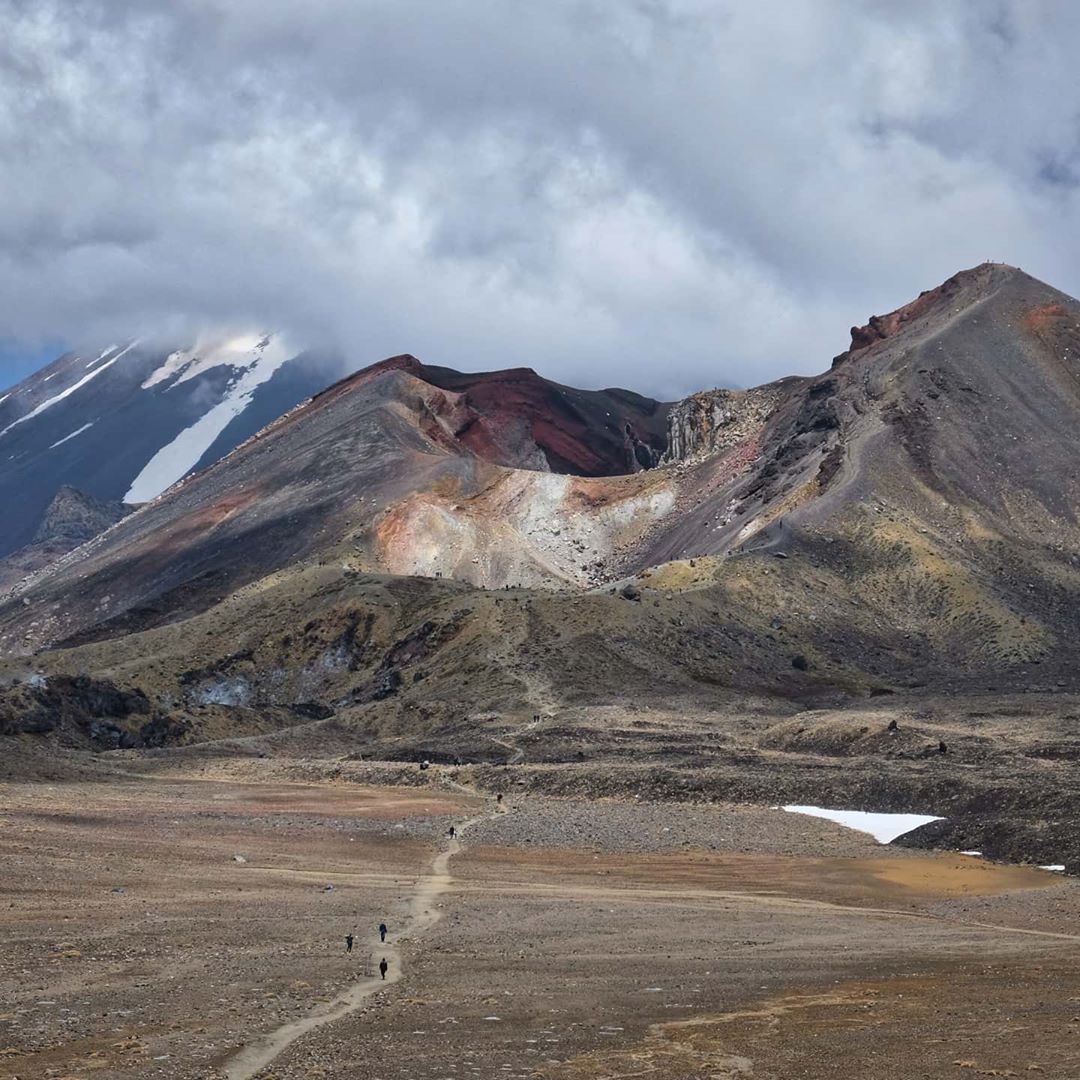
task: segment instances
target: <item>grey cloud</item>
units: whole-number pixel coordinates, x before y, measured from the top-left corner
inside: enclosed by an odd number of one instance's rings
[[[846,328],[987,257],[1014,262],[1069,291],[1080,292],[1076,261],[1080,94],[1071,63],[1080,42],[1080,11],[1046,0],[890,3],[792,0],[782,6],[694,0],[505,0],[306,0],[0,0],[5,36],[0,45],[0,338],[96,339],[221,324],[281,328],[297,341],[338,345],[356,366],[401,350],[465,370],[527,363],[556,378],[589,386],[621,384],[670,397],[714,383],[750,384],[791,372],[819,371],[846,342]]]

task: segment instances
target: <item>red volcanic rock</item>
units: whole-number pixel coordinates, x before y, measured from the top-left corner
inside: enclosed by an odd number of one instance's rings
[[[587,476],[620,475],[656,465],[665,447],[669,405],[620,389],[580,390],[551,382],[527,367],[469,374],[422,364],[411,357],[398,357],[375,366],[383,371],[388,364],[402,368],[430,385],[460,396],[469,418],[456,431],[459,442],[480,457],[498,464]]]
[[[353,392],[389,371],[401,371],[457,400],[429,399],[428,405],[444,424],[452,417],[451,427],[457,442],[479,457],[500,465],[585,476],[624,475],[657,465],[666,447],[669,405],[623,389],[581,390],[545,380],[530,368],[516,368],[490,372],[464,373],[448,368],[426,365],[407,353],[376,363],[330,386],[311,401],[317,407],[328,404],[343,394]]]
[[[997,268],[998,264],[985,263],[974,268],[957,273],[934,289],[924,291],[913,301],[885,315],[872,315],[865,326],[850,328],[851,342],[848,350],[834,358],[833,367],[849,358],[852,353],[868,348],[880,341],[894,336],[902,327],[935,311],[949,303],[967,287],[977,283]]]

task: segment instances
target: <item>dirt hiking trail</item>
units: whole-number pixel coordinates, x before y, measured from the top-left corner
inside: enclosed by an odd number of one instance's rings
[[[365,1004],[371,996],[401,980],[403,976],[401,951],[398,946],[390,942],[380,943],[377,932],[368,942],[374,960],[385,957],[389,966],[385,979],[374,977],[357,982],[307,1015],[276,1028],[245,1045],[226,1061],[221,1068],[227,1080],[252,1080],[297,1040],[312,1031],[347,1016]],[[442,917],[434,902],[451,887],[453,879],[449,868],[450,860],[461,851],[460,837],[472,826],[498,812],[494,809],[456,824],[456,834],[434,858],[428,874],[420,879],[411,899],[405,923],[397,938],[416,938],[430,929]]]

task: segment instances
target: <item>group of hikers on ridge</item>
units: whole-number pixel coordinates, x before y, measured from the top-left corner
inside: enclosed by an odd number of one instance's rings
[[[346,953],[352,953],[355,939],[351,932],[345,935]],[[380,960],[379,968],[381,979],[385,980],[389,965],[385,957]],[[380,938],[380,942],[385,942],[388,931],[386,924],[383,921],[378,928]]]

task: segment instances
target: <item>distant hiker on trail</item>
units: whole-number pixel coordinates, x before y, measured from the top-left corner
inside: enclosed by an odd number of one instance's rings
[[[354,936],[350,933],[345,936],[346,950],[348,953],[352,952],[354,940]]]
[[[378,930],[380,935],[380,941],[385,942],[387,932],[387,928],[385,923],[380,923]]]
[[[379,965],[380,974],[382,979],[385,980],[388,968],[388,964],[385,958],[382,958]]]
[[[503,800],[503,795],[501,792],[497,794],[496,799],[497,803],[501,804]]]
[[[456,837],[456,829],[452,824],[449,828],[448,833],[449,837],[452,839]]]
[[[938,750],[940,754],[947,754],[947,744],[943,741],[939,742]]]

